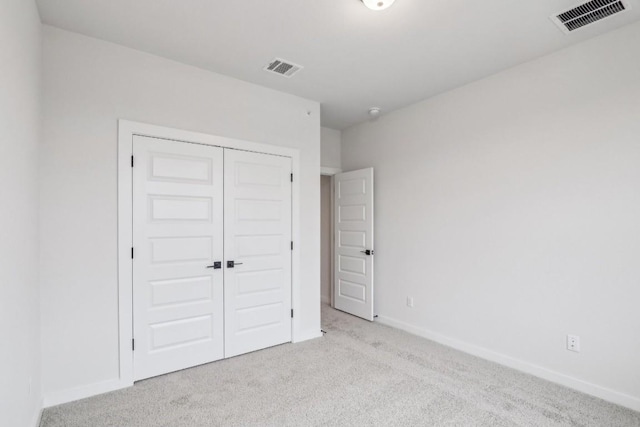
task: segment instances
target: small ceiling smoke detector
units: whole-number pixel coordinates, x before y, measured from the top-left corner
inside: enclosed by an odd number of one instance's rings
[[[371,119],[376,119],[381,113],[381,109],[378,107],[373,107],[368,110],[368,113]]]
[[[395,0],[361,0],[364,4],[367,7],[372,10],[379,11],[379,10],[383,10],[389,7],[393,4]]]
[[[273,73],[289,78],[299,71],[303,68],[303,66],[284,60],[280,58],[276,58],[273,60],[262,69],[268,72]]]
[[[593,0],[586,3],[578,5],[572,9],[551,16],[552,21],[564,32],[567,34],[581,28],[616,14],[630,10],[630,3],[626,0]]]

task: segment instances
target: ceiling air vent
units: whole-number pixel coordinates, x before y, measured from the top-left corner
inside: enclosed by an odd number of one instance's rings
[[[302,66],[293,63],[279,58],[276,58],[263,68],[264,70],[269,72],[278,74],[288,78],[292,76],[303,68]]]
[[[608,17],[630,9],[630,7],[627,0],[593,0],[566,11],[550,18],[566,33],[569,33],[585,26],[601,20]]]

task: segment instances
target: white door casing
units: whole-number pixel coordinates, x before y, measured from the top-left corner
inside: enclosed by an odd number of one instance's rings
[[[223,358],[223,269],[208,268],[215,261],[223,261],[223,148],[184,143],[135,135],[133,143],[135,166],[133,170],[133,273],[134,381],[217,360]]]
[[[225,358],[291,341],[292,335],[291,310],[291,265],[292,260],[291,203],[292,188],[291,179],[291,158],[227,149],[225,153],[225,199],[224,203],[225,227],[225,324]],[[227,264],[234,260],[234,268]]]
[[[334,276],[334,300],[335,308],[368,320],[373,322],[374,316],[374,275],[373,268],[374,262],[373,167],[350,172],[341,173],[334,175]]]

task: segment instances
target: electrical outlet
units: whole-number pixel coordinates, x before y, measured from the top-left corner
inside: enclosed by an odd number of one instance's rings
[[[567,350],[575,352],[580,352],[580,337],[576,335],[567,335]]]
[[[407,297],[406,303],[407,305],[407,307],[412,308],[414,307],[414,301],[413,297]]]

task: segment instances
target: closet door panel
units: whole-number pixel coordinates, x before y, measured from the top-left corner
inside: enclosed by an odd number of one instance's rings
[[[225,227],[225,358],[291,341],[291,158],[227,149],[224,153],[225,167],[224,209]]]
[[[133,263],[134,379],[140,380],[224,358],[223,270],[210,268],[214,261],[223,261],[223,148],[136,136],[133,143],[134,154],[133,179]]]

